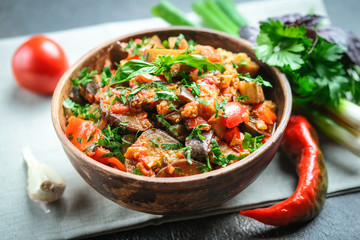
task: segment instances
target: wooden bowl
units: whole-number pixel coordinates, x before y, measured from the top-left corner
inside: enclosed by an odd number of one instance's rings
[[[52,98],[52,119],[55,130],[68,157],[75,169],[88,184],[105,197],[127,208],[148,213],[157,214],[189,213],[209,209],[234,197],[256,179],[272,159],[277,151],[290,115],[292,98],[290,87],[287,81],[277,69],[268,66],[257,60],[249,42],[217,31],[187,27],[171,27],[162,29],[149,30],[123,36],[100,45],[85,55],[64,73],[57,86]],[[265,97],[274,101],[278,105],[276,129],[272,137],[265,144],[252,154],[239,162],[223,168],[199,175],[175,178],[155,178],[135,175],[117,170],[102,164],[90,158],[73,146],[64,134],[66,123],[62,103],[68,96],[72,85],[70,78],[75,78],[83,67],[87,67],[91,70],[95,69],[101,72],[108,47],[118,40],[127,42],[131,39],[147,37],[157,35],[163,40],[171,36],[176,36],[181,33],[188,39],[192,39],[198,43],[215,47],[220,47],[233,52],[245,52],[260,65],[260,73],[262,77],[272,83],[273,88],[265,88]]]

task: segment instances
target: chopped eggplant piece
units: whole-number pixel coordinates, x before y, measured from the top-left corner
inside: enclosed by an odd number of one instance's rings
[[[225,126],[221,117],[217,117],[216,119],[214,114],[208,121],[208,124],[210,124],[212,128],[215,132],[215,133],[219,138],[223,138],[224,134],[226,130],[226,126]]]
[[[104,99],[102,98],[101,97],[100,104],[100,110],[103,120],[109,124],[109,125],[117,127],[121,126],[126,128],[129,132],[145,131],[153,127],[153,125],[147,118],[147,113],[142,111],[139,112],[135,111],[128,111],[125,113],[112,113],[110,109],[109,108],[109,104],[104,103]]]
[[[242,152],[240,155],[240,153],[236,151],[225,142],[223,141],[218,141],[219,146],[219,150],[220,148],[222,154],[226,157],[231,154],[231,155],[240,156],[246,156],[250,154],[249,152]],[[233,160],[228,163],[231,164],[238,161],[239,160]]]
[[[71,90],[69,96],[72,100],[73,101],[78,104],[83,105],[84,105],[88,102],[81,96],[80,91],[80,87],[78,86],[74,88],[71,88]]]
[[[171,164],[163,168],[157,173],[156,177],[174,177],[189,176],[203,173],[204,172],[200,169],[206,166],[206,165],[200,162],[193,160],[192,159],[192,164],[189,163],[187,159],[180,159],[175,161]]]
[[[130,107],[133,109],[149,111],[153,109],[159,101],[154,101],[153,96],[155,96],[155,88],[150,88],[142,90],[133,97],[129,102]]]
[[[124,50],[124,47],[123,47],[121,42],[119,41],[117,41],[108,48],[109,57],[108,58],[110,59],[111,63],[112,64],[110,68],[114,68],[116,67],[114,63],[118,63],[122,60],[128,57],[128,52]]]
[[[178,140],[182,142],[185,141],[186,138],[189,134],[189,132],[187,128],[182,124],[174,124],[176,125],[172,125],[173,129],[175,129],[175,130],[178,134],[178,136],[176,136],[168,129],[166,129],[167,133],[168,133],[172,136]]]
[[[177,124],[181,122],[182,122],[183,118],[182,113],[181,115],[182,108],[181,108],[177,111],[175,111],[171,113],[164,116],[165,117],[163,118],[172,124]]]
[[[245,124],[241,125],[242,129],[241,130],[245,132],[247,132],[254,136],[265,135],[266,135],[266,132],[257,128],[255,122],[250,121],[247,123],[243,123]]]
[[[92,81],[83,86],[80,85],[80,93],[83,97],[85,99],[90,103],[92,103],[96,102],[95,97],[97,93],[102,86],[101,82],[101,78],[98,74],[94,75]]]
[[[179,99],[180,102],[184,104],[184,103],[193,102],[191,101],[196,101],[195,97],[193,95],[186,87],[182,86],[181,87],[177,89],[176,94]]]
[[[257,104],[265,101],[263,90],[261,86],[255,83],[257,82],[252,82],[240,81],[240,85],[239,90],[241,96],[245,96],[248,98],[245,100],[239,100],[246,104]]]
[[[201,135],[206,138],[204,140],[200,140],[197,136],[193,138],[186,140],[185,145],[191,147],[191,157],[196,160],[203,162],[206,162],[206,159],[209,155],[209,153],[211,149],[210,144],[214,134],[214,131],[211,131],[207,132],[202,132]]]
[[[149,129],[141,134],[133,145],[129,147],[124,155],[127,160],[127,164],[129,167],[137,166],[139,162],[138,160],[140,155],[142,159],[141,162],[146,165],[146,168],[151,169],[153,168],[158,169],[164,167],[168,164],[173,162],[178,159],[178,154],[183,155],[185,151],[181,151],[178,153],[174,153],[179,149],[170,149],[162,148],[163,144],[172,144],[181,146],[178,141],[169,135],[165,132],[159,129]]]

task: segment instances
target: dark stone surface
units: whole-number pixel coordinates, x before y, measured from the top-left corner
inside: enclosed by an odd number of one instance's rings
[[[209,217],[200,219],[163,224],[158,226],[151,226],[135,230],[116,233],[90,238],[94,240],[117,239],[276,239],[280,238],[287,239],[359,239],[360,231],[360,193],[353,193],[340,196],[328,198],[320,215],[309,223],[288,227],[278,228],[264,225],[251,219],[246,218],[237,213]],[[52,0],[0,0],[0,38],[54,31],[112,21],[116,21],[150,17],[149,8],[159,1],[149,0],[125,1],[115,0],[102,1],[92,0],[64,0],[60,1]],[[331,20],[334,25],[350,30],[360,36],[360,16],[358,12],[360,8],[360,0],[323,0]],[[174,1],[177,6],[186,11],[190,10],[191,0]]]

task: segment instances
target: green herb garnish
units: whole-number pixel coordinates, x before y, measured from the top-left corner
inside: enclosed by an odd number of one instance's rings
[[[248,73],[246,73],[245,76],[244,76],[240,74],[238,74],[239,79],[245,80],[247,82],[254,82],[259,85],[262,86],[268,87],[272,87],[271,83],[270,82],[265,80],[259,75],[256,76],[256,78],[251,78],[250,74]]]
[[[182,54],[176,57],[159,55],[152,64],[141,60],[131,60],[127,62],[121,67],[116,71],[115,76],[111,80],[109,85],[112,85],[129,81],[132,78],[138,75],[142,75],[147,73],[153,75],[158,75],[163,74],[166,78],[168,82],[171,82],[172,77],[171,74],[171,68],[173,64],[179,63],[207,71],[208,70],[217,70],[224,73],[225,67],[221,64],[211,62],[201,55],[195,55]]]
[[[154,138],[151,138],[150,140],[154,145],[157,149],[159,146],[159,145]]]
[[[160,114],[162,115],[156,115],[157,120],[167,128],[176,136],[178,136],[178,132],[177,131],[174,127],[172,127],[170,123],[167,122],[164,118],[164,114]]]
[[[100,158],[105,157],[116,156],[123,164],[125,163],[125,159],[120,150],[124,142],[123,141],[122,135],[125,133],[125,129],[123,127],[119,127],[112,129],[108,124],[107,127],[106,127],[101,130],[101,134],[100,138],[96,143],[100,146],[102,146],[110,150],[112,152],[100,156]]]
[[[138,168],[135,168],[132,172],[132,174],[138,175],[142,175],[142,174]]]
[[[91,108],[90,104],[86,104],[83,106],[74,102],[69,98],[68,98],[63,101],[63,107],[70,109],[71,109],[72,112],[76,117],[80,115],[83,116],[84,120],[92,120],[96,123],[99,119],[96,117],[96,113],[100,112],[98,108],[95,108],[93,112],[90,112],[90,108]]]
[[[244,156],[237,156],[233,154],[230,154],[225,157],[221,151],[217,142],[215,139],[211,139],[212,149],[211,149],[213,156],[212,161],[216,164],[223,167],[227,166],[231,161],[235,160],[239,160],[244,158]]]
[[[161,144],[161,147],[164,149],[178,149],[182,147],[183,146],[182,143],[178,142],[180,143],[166,144]]]
[[[227,103],[227,98],[224,97],[222,102],[218,103],[216,97],[215,100],[215,105],[216,103],[215,112],[215,118],[220,117],[228,118],[228,117],[225,113],[225,107],[224,107]],[[222,111],[222,113],[219,112]]]
[[[77,78],[73,79],[69,79],[73,82],[73,88],[75,88],[80,85],[84,86],[93,80],[92,78],[97,72],[98,71],[94,70],[90,72],[89,73],[89,69],[86,67],[85,66],[80,72]]]
[[[263,140],[264,136],[264,135],[257,136],[253,137],[252,136],[250,133],[246,132],[243,134],[245,135],[243,140],[242,145],[243,149],[247,149],[251,152],[253,152],[263,145],[264,144],[260,142]]]

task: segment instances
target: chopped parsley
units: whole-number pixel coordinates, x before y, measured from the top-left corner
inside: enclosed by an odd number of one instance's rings
[[[250,133],[246,132],[243,134],[245,135],[243,140],[242,145],[243,149],[248,149],[251,153],[253,152],[263,145],[264,144],[260,142],[263,140],[264,136],[264,135],[257,136],[253,137],[252,136]]]
[[[99,120],[96,116],[96,115],[99,111],[98,107],[94,109],[93,112],[90,112],[91,105],[89,104],[81,105],[74,102],[69,98],[68,98],[63,101],[63,107],[70,109],[71,109],[72,112],[76,117],[80,115],[81,116],[83,116],[84,120],[92,120],[95,122],[97,122]]]
[[[165,144],[161,144],[161,147],[164,149],[178,149],[182,147],[183,146],[182,143],[178,142],[180,143],[167,144],[163,143]]]
[[[172,103],[169,105],[169,109],[176,111],[178,110]]]
[[[144,60],[144,57],[141,51],[146,45],[150,43],[151,39],[146,37],[144,37],[141,42],[140,44],[135,43],[133,39],[130,40],[124,50],[127,51],[131,48],[133,48],[130,57],[137,55],[141,58],[140,59]]]
[[[186,147],[179,149],[176,151],[174,152],[176,153],[182,151],[186,151],[186,153],[187,161],[190,163],[188,164],[192,164],[193,163],[191,157],[191,148],[190,146],[186,146]]]
[[[199,84],[198,86],[195,82],[191,81],[189,77],[183,72],[181,74],[182,79],[181,81],[182,85],[183,85],[188,88],[191,88],[192,95],[193,94],[197,96],[200,96],[201,92],[200,88],[199,90]]]
[[[101,78],[102,87],[103,87],[109,84],[110,80],[112,76],[112,75],[111,71],[109,67],[104,67],[102,72],[100,76]]]
[[[262,86],[268,87],[272,87],[271,83],[270,82],[265,80],[259,75],[256,76],[256,78],[251,78],[250,74],[248,73],[246,73],[245,76],[244,76],[240,74],[238,74],[239,79],[245,80],[247,82],[254,82],[259,85]]]
[[[203,100],[196,96],[195,97],[196,101],[204,105],[208,106],[211,104],[208,102]]]
[[[181,40],[184,39],[184,35],[180,33],[178,37],[177,38],[176,42],[175,42],[173,50],[174,49],[178,49],[180,44]]]
[[[171,132],[176,136],[178,136],[178,134],[177,130],[173,127],[172,127],[170,123],[167,122],[164,118],[164,114],[160,114],[162,115],[156,115],[157,120],[167,128],[168,128],[170,132]]]
[[[116,156],[123,164],[125,163],[125,159],[120,150],[124,142],[122,137],[121,135],[125,133],[125,129],[122,127],[117,127],[113,129],[108,125],[107,126],[101,130],[101,134],[100,138],[96,143],[100,146],[102,146],[112,151],[99,157],[107,157]]]
[[[218,103],[216,97],[215,100],[215,105],[216,103],[215,112],[215,118],[220,117],[228,118],[228,117],[225,113],[225,107],[224,107],[227,103],[227,98],[224,97],[222,102]]]
[[[200,128],[206,127],[210,127],[210,125],[208,124],[200,124],[196,126],[192,129],[192,131],[191,132],[186,139],[187,140],[192,138],[196,136],[201,140],[205,140],[205,137],[201,135],[202,129]]]
[[[244,158],[244,156],[237,156],[233,154],[230,154],[225,157],[221,151],[221,150],[219,147],[219,145],[215,139],[211,139],[212,148],[211,151],[213,156],[212,161],[216,164],[223,167],[227,166],[231,161],[235,160],[239,160]]]
[[[150,140],[154,145],[157,149],[159,146],[159,145],[154,138],[151,138]]]
[[[90,72],[89,71],[88,67],[84,67],[80,72],[77,78],[73,79],[69,79],[73,82],[73,88],[75,88],[80,85],[84,86],[93,80],[93,78],[92,80],[93,75],[97,74],[97,72],[98,71],[94,70]]]
[[[162,99],[172,101],[177,101],[179,100],[177,96],[174,92],[169,90],[164,90],[166,91],[156,91],[156,95],[153,97],[154,101],[156,101]]]
[[[142,175],[142,174],[138,168],[135,168],[132,172],[132,174],[138,175]]]
[[[250,98],[247,96],[240,96],[235,98],[237,100],[247,100]]]

